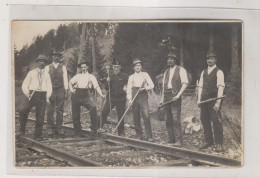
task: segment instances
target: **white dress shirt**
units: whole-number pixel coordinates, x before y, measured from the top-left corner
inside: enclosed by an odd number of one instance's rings
[[[88,89],[93,87],[95,90],[98,86],[99,87],[98,83],[95,76],[86,72],[84,75],[83,73],[75,75],[70,81],[70,82],[74,88]],[[72,91],[75,89],[71,88],[69,89]]]
[[[218,70],[217,75],[217,88],[220,86],[225,87],[224,78],[224,72],[223,74],[222,70]],[[204,69],[201,74],[199,83],[199,87],[203,87],[203,81]],[[216,65],[212,66],[208,66],[208,74],[210,74],[216,67]]]
[[[28,96],[31,89],[32,90],[42,92],[47,92],[47,93],[46,97],[48,98],[51,96],[52,92],[52,86],[50,76],[48,72],[47,73],[45,69],[41,69],[38,68],[31,70],[27,75],[23,82],[22,86],[22,90],[25,95]]]
[[[128,80],[127,89],[127,98],[128,100],[132,99],[132,88],[135,87],[139,87],[137,88],[141,87],[144,81],[146,82],[144,86],[144,87],[146,90],[150,90],[154,88],[154,86],[153,82],[150,77],[148,73],[146,72],[142,72],[136,73],[136,72],[130,76]]]
[[[65,66],[63,65],[62,64],[63,73],[63,77],[64,89],[68,89],[68,83],[67,70]],[[57,68],[59,64],[60,63],[54,63],[53,61],[52,65],[53,65],[56,70]],[[49,72],[49,66],[51,65],[49,65],[45,67],[46,72],[50,73]]]
[[[180,67],[179,76],[180,74],[181,84],[185,83],[188,84],[188,80],[187,73],[185,69],[183,67],[179,66]],[[167,84],[169,89],[173,88],[172,87],[172,79],[176,68],[176,64],[173,68],[170,68],[169,75],[169,77],[168,84]],[[166,71],[164,74],[163,81],[163,87],[164,85],[166,75]]]

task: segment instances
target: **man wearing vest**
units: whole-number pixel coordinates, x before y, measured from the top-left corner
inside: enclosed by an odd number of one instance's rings
[[[201,145],[199,149],[204,149],[213,145],[213,135],[211,126],[211,122],[213,122],[214,135],[216,147],[216,152],[220,152],[224,149],[222,148],[223,140],[223,130],[221,112],[220,113],[221,105],[221,100],[216,100],[218,101],[214,101],[207,103],[198,105],[201,109],[201,116],[200,116],[204,131],[205,140],[205,144]],[[209,51],[206,56],[207,60],[208,68],[203,71],[202,72],[200,77],[198,95],[198,103],[207,99],[219,97],[223,96],[224,89],[225,85],[224,80],[224,74],[216,65],[217,60],[215,51]]]
[[[118,60],[114,59],[113,62],[113,73],[110,77],[108,76],[107,80],[107,84],[105,87],[108,91],[109,86],[108,86],[110,83],[110,97],[109,99],[109,94],[107,94],[106,102],[103,109],[102,114],[102,126],[103,126],[107,119],[107,117],[110,111],[110,102],[111,104],[111,109],[116,108],[118,116],[118,121],[120,120],[123,115],[125,110],[126,98],[126,87],[128,80],[128,75],[120,71],[121,70],[121,66]],[[124,135],[124,121],[122,121],[118,128],[118,135]],[[111,103],[109,100],[111,97]]]
[[[63,134],[62,126],[63,120],[64,103],[64,99],[67,99],[68,89],[68,84],[67,71],[65,66],[59,63],[61,58],[62,54],[56,51],[53,51],[52,55],[53,63],[45,67],[46,72],[49,72],[51,78],[53,91],[51,96],[50,99],[50,105],[47,106],[47,117],[48,131],[49,135],[58,134]],[[56,125],[54,122],[54,110],[56,110]]]
[[[187,74],[185,69],[177,65],[176,64],[176,56],[175,54],[170,52],[166,58],[167,60],[167,65],[170,67],[165,71],[163,79],[163,90],[161,99],[160,104],[173,100],[175,100],[174,101],[164,106],[165,107],[166,117],[166,126],[168,133],[169,139],[168,143],[172,144],[175,146],[182,146],[182,138],[181,115],[181,104],[182,100],[181,97],[188,85],[188,81]]]
[[[81,73],[76,75],[70,80],[69,84],[69,88],[72,93],[71,97],[72,105],[72,116],[75,134],[77,136],[82,136],[81,131],[82,129],[80,119],[80,108],[81,106],[85,106],[89,111],[90,115],[91,124],[90,128],[93,133],[96,133],[97,129],[97,115],[96,106],[90,98],[87,91],[93,87],[102,98],[105,98],[105,95],[102,94],[102,92],[94,75],[88,73],[88,70],[89,66],[88,62],[83,61],[78,64],[78,67],[81,69]]]
[[[140,71],[142,70],[142,68],[141,61],[138,59],[134,59],[133,62],[135,73],[130,76],[128,81],[127,88],[127,98],[130,105],[133,102],[132,111],[133,109],[133,117],[137,139],[143,139],[143,133],[140,120],[142,115],[143,121],[144,119],[145,131],[145,139],[148,141],[153,141],[152,135],[151,126],[149,115],[148,96],[147,90],[148,91],[154,88],[154,85],[148,73]],[[134,101],[132,101],[132,100],[136,94],[139,89],[140,89],[140,91]]]
[[[20,135],[24,135],[26,130],[26,126],[28,115],[30,111],[33,106],[36,106],[36,117],[35,132],[34,136],[36,140],[41,140],[42,131],[44,120],[45,111],[46,103],[48,104],[49,103],[49,99],[52,93],[52,86],[50,77],[48,72],[46,72],[44,68],[46,63],[46,57],[43,55],[39,55],[37,59],[36,60],[37,64],[37,68],[30,71],[27,75],[22,85],[22,90],[25,95],[27,99],[27,101],[22,107],[19,114],[20,124],[21,128],[20,129]]]

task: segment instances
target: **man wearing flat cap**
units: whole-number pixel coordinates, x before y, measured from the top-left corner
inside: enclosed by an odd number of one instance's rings
[[[133,62],[135,73],[130,76],[128,81],[127,88],[127,97],[129,104],[133,104],[132,107],[134,124],[136,133],[136,138],[139,139],[144,139],[148,141],[153,141],[150,119],[149,114],[148,97],[148,93],[147,91],[151,90],[155,87],[154,86],[153,82],[147,72],[142,72],[142,67],[141,60],[139,59],[134,59]],[[145,127],[145,137],[143,137],[143,133],[141,123],[141,115],[143,119]],[[134,101],[132,100],[138,91],[139,90],[140,91]]]
[[[52,94],[50,98],[50,105],[47,106],[47,117],[48,131],[49,135],[58,134],[63,134],[62,125],[63,121],[64,101],[67,97],[68,93],[68,80],[66,67],[64,65],[60,64],[60,60],[62,56],[62,54],[55,50],[52,53],[52,58],[53,62],[49,65],[45,67],[46,72],[48,72],[51,78],[53,90],[52,88]],[[56,110],[56,125],[54,122],[54,110]]]
[[[35,131],[34,135],[35,139],[40,140],[42,139],[42,131],[44,120],[45,111],[46,103],[49,103],[49,99],[52,93],[52,85],[51,80],[49,74],[44,68],[47,61],[45,56],[43,55],[39,55],[37,59],[36,58],[37,68],[30,71],[23,82],[22,86],[22,90],[25,95],[27,99],[27,101],[22,107],[19,114],[20,118],[20,135],[24,135],[26,130],[26,126],[28,115],[30,111],[33,106],[36,106],[36,116]]]
[[[216,65],[217,60],[215,51],[209,51],[206,56],[206,60],[208,67],[207,69],[203,70],[200,77],[198,93],[198,105],[202,111],[200,116],[203,127],[205,139],[205,143],[199,147],[200,149],[204,149],[209,147],[213,145],[213,134],[211,126],[211,122],[213,123],[214,137],[217,152],[221,152],[223,150],[222,146],[223,142],[223,133],[222,118],[220,110],[221,108],[221,99],[214,101],[206,103],[200,105],[199,102],[209,99],[223,96],[225,86],[224,79],[224,73]]]
[[[171,100],[174,101],[164,106],[166,114],[166,126],[168,133],[169,140],[168,143],[172,144],[175,146],[182,146],[182,136],[181,115],[181,104],[182,100],[181,97],[188,85],[187,71],[182,67],[177,65],[176,64],[177,57],[174,53],[170,52],[166,58],[167,60],[167,65],[170,67],[164,72],[163,83],[163,87],[162,96],[160,101],[160,105]]]
[[[78,66],[81,70],[81,73],[76,75],[70,80],[69,84],[69,88],[72,93],[71,97],[72,105],[72,116],[74,128],[75,135],[79,136],[83,136],[81,134],[82,126],[81,128],[80,115],[80,106],[85,106],[89,111],[90,115],[91,125],[90,127],[91,131],[95,133],[97,130],[97,115],[96,106],[90,98],[88,94],[88,90],[94,88],[102,98],[105,98],[105,95],[103,95],[99,85],[94,75],[88,73],[89,66],[89,62],[83,61],[78,64]]]
[[[128,79],[128,75],[122,72],[121,71],[121,67],[120,63],[117,59],[113,59],[112,65],[113,69],[113,73],[112,75],[107,77],[107,82],[105,87],[108,91],[110,85],[110,95],[110,99],[109,96],[109,92],[107,95],[105,104],[102,113],[102,126],[104,125],[106,121],[110,111],[110,109],[116,108],[118,116],[118,121],[120,120],[123,115],[125,110],[126,98],[126,87]],[[121,136],[125,134],[124,131],[124,121],[122,121],[118,128],[118,135]],[[108,100],[111,99],[111,101]]]

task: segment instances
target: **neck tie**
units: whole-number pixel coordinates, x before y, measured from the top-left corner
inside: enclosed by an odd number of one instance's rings
[[[38,72],[38,76],[39,82],[38,90],[42,90],[42,71],[41,68]]]

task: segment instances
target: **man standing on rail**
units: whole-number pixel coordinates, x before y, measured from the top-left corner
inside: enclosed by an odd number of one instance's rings
[[[223,140],[223,133],[222,118],[220,110],[221,108],[221,99],[214,101],[206,103],[200,105],[199,103],[202,101],[213,98],[223,96],[225,86],[224,79],[224,75],[222,71],[216,65],[217,60],[215,51],[209,51],[206,56],[206,60],[209,67],[202,72],[200,77],[198,93],[198,105],[202,111],[200,116],[204,131],[205,140],[205,144],[201,145],[199,149],[204,149],[213,145],[213,135],[211,125],[211,120],[213,123],[214,135],[216,147],[216,152],[220,152],[224,149],[222,148]]]
[[[66,98],[67,100],[68,92],[68,82],[67,71],[65,66],[59,63],[61,58],[62,54],[55,50],[54,50],[52,54],[53,63],[45,67],[46,72],[48,72],[51,78],[52,84],[52,94],[50,98],[50,105],[47,106],[47,115],[48,131],[49,135],[58,134],[63,134],[62,125],[63,121],[64,101]],[[54,122],[54,111],[56,108],[56,125]]]
[[[148,92],[146,91],[153,89],[154,85],[148,73],[140,71],[142,70],[142,68],[141,61],[138,59],[134,59],[133,62],[135,73],[130,76],[128,81],[127,90],[127,97],[129,104],[133,104],[132,108],[133,112],[133,117],[137,139],[143,139],[143,133],[140,120],[142,115],[143,121],[144,119],[145,131],[145,135],[144,139],[148,141],[153,141],[152,135],[151,126],[149,115],[148,96]],[[134,97],[137,93],[137,96],[134,100]]]
[[[28,115],[30,111],[33,106],[36,106],[36,120],[34,137],[38,140],[41,140],[43,124],[44,123],[44,119],[46,103],[49,103],[49,99],[52,93],[52,85],[51,80],[49,74],[44,68],[47,61],[45,56],[43,55],[39,55],[37,59],[36,58],[37,68],[30,71],[23,82],[22,86],[22,90],[26,97],[28,102],[22,106],[19,115],[21,129],[20,127],[20,135],[24,135],[26,130],[26,126]]]
[[[82,128],[81,129],[80,114],[80,106],[84,106],[89,110],[91,122],[91,126],[90,127],[91,131],[95,133],[97,130],[97,115],[96,106],[90,98],[87,91],[93,87],[103,99],[106,96],[102,94],[102,92],[94,75],[88,73],[89,66],[88,62],[79,62],[78,66],[81,70],[81,73],[76,75],[70,80],[69,85],[70,90],[72,93],[71,97],[72,105],[72,116],[75,134],[76,135],[81,136],[81,132]]]
[[[107,83],[105,87],[108,91],[109,86],[108,85],[110,84],[110,94],[110,99],[109,96],[109,92],[107,95],[106,102],[103,109],[102,114],[102,128],[105,123],[107,119],[110,109],[116,108],[118,116],[118,121],[120,120],[123,115],[125,110],[126,98],[126,87],[128,79],[128,75],[122,72],[121,71],[121,66],[118,60],[114,59],[112,65],[113,63],[113,74],[107,78]],[[122,121],[118,128],[118,135],[121,136],[125,134],[124,131],[124,121]],[[108,100],[112,99],[111,100],[111,101]]]
[[[181,97],[188,85],[188,80],[186,71],[183,67],[176,65],[176,62],[177,58],[175,54],[170,52],[166,58],[167,60],[167,65],[170,67],[164,72],[163,81],[163,86],[162,95],[160,103],[160,105],[166,102],[173,100],[174,101],[170,103],[165,105],[166,119],[166,126],[168,133],[169,139],[168,143],[170,143],[174,145],[175,146],[182,146],[182,137],[181,116],[181,104],[182,100]]]

